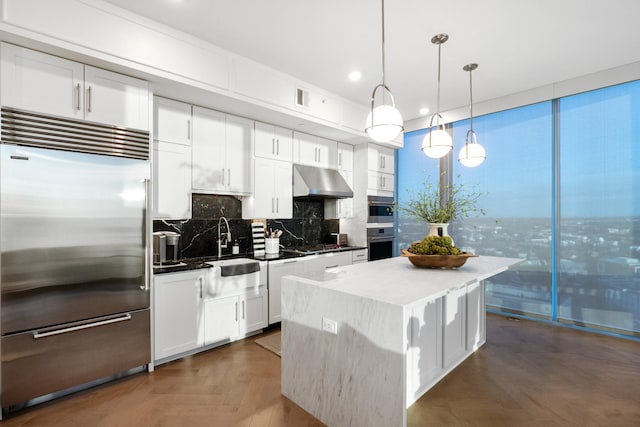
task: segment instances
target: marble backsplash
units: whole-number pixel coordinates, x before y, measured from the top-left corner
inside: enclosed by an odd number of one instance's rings
[[[232,242],[236,240],[240,248],[240,253],[252,253],[251,220],[242,219],[242,202],[233,196],[193,194],[192,199],[192,218],[185,220],[153,220],[153,231],[176,231],[181,234],[180,247],[181,258],[193,258],[217,256],[218,222],[223,216],[228,220],[232,236]],[[267,229],[278,229],[284,231],[279,242],[285,248],[293,248],[321,243],[330,242],[330,233],[339,232],[339,220],[333,219],[324,219],[324,202],[320,200],[294,200],[292,219],[285,219],[267,220]],[[226,249],[222,249],[222,254],[231,254],[231,244]],[[223,234],[227,228],[223,225]]]

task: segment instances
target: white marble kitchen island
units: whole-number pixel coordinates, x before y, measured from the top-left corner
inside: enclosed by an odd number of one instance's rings
[[[484,280],[505,270],[521,261],[520,259],[482,256],[469,259],[464,266],[456,270],[436,270],[415,268],[407,259],[400,257],[343,267],[318,274],[285,277],[282,282],[282,393],[328,426],[406,426],[406,409],[431,387],[483,344],[485,340]],[[335,333],[331,331],[333,321],[336,326]]]

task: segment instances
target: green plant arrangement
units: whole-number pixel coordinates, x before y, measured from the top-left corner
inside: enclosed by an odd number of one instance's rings
[[[452,239],[448,236],[440,236],[428,235],[421,241],[412,243],[408,249],[408,252],[419,255],[460,255],[461,251],[453,245]]]
[[[448,223],[457,218],[464,218],[474,213],[484,215],[485,211],[478,207],[478,201],[485,194],[474,188],[469,192],[463,183],[457,183],[444,187],[444,192],[449,195],[442,203],[438,185],[425,179],[423,187],[413,193],[409,193],[409,200],[406,205],[402,206],[398,205],[396,209],[411,216],[420,221],[427,223]]]

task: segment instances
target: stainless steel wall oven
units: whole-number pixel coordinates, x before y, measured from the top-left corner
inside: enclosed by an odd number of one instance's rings
[[[379,260],[380,259],[389,258],[393,256],[394,236],[394,230],[392,225],[388,226],[382,227],[371,227],[367,228],[367,242],[369,261]]]

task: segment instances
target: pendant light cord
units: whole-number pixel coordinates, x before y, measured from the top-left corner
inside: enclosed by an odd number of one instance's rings
[[[440,110],[440,90],[441,68],[441,44],[438,44],[438,64],[437,85],[437,103],[436,114],[438,114],[439,116]]]
[[[472,70],[473,69],[469,70],[470,90],[470,129],[473,133],[473,96],[472,75]]]
[[[386,88],[385,71],[385,16],[385,9],[384,0],[381,0],[381,11],[382,33],[381,31],[382,39],[381,47],[382,49],[382,83]],[[383,103],[384,101],[384,92],[383,94]]]

